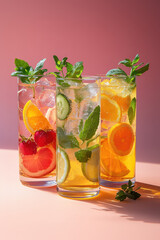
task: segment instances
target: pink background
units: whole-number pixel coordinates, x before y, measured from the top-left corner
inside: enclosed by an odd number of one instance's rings
[[[133,1],[123,0],[63,0],[59,1],[51,0],[30,0],[26,1],[20,0],[6,0],[1,3],[0,12],[0,27],[1,31],[0,44],[1,87],[0,102],[1,115],[0,130],[0,148],[4,148],[17,149],[17,128],[18,123],[17,110],[17,89],[16,78],[12,78],[10,74],[14,69],[14,61],[15,57],[28,61],[31,65],[35,66],[38,61],[45,57],[48,59],[45,65],[50,71],[55,70],[52,55],[55,54],[61,58],[67,56],[72,63],[83,60],[86,74],[92,74],[105,73],[110,69],[116,67],[119,60],[122,60],[127,57],[132,58],[139,52],[141,61],[150,62],[150,70],[138,79],[137,147],[137,161],[144,161],[159,162],[160,146],[159,147],[160,126],[159,128],[160,118],[159,104],[160,102],[159,58],[160,30],[160,0],[137,0]]]

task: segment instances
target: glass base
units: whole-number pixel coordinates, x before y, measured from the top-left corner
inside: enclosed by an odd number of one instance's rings
[[[81,199],[85,199],[92,198],[98,195],[100,190],[99,186],[98,188],[94,188],[85,190],[86,189],[80,190],[76,190],[76,188],[69,189],[59,188],[61,187],[57,186],[57,191],[60,196],[68,198]]]
[[[23,185],[30,187],[34,187],[38,188],[39,186],[39,188],[46,187],[51,187],[56,185],[56,181],[55,177],[47,178],[32,178],[21,176],[20,175],[20,180]]]
[[[126,179],[123,181],[111,181],[103,179],[100,180],[100,185],[104,187],[111,188],[119,188],[122,186],[120,185],[127,184],[128,184],[128,181],[131,180],[133,184],[134,187],[135,183],[135,178],[131,178],[133,179]]]

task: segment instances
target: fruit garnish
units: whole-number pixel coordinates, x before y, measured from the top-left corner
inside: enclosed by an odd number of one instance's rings
[[[57,116],[59,120],[65,120],[67,118],[71,111],[71,101],[63,94],[59,93],[56,97],[57,107]]]
[[[108,137],[109,141],[109,145],[111,146],[115,153],[121,156],[123,156],[128,155],[131,151],[133,147],[134,141],[134,133],[132,128],[129,124],[125,123],[120,123],[115,125],[109,130]]]
[[[109,79],[111,80],[105,79],[107,80],[102,81],[101,86],[101,92],[103,93],[112,99],[116,101],[121,108],[122,111],[125,112],[127,111],[130,105],[131,101],[131,97],[130,95],[132,91],[131,92],[131,88],[130,84],[127,83],[122,80],[114,78]]]
[[[129,179],[128,184],[123,184],[121,187],[122,190],[119,190],[116,195],[115,199],[122,201],[126,199],[128,197],[130,199],[135,200],[141,196],[142,195],[137,192],[135,192],[141,188],[141,187],[136,188],[138,189],[133,189],[133,184],[131,180],[130,181]]]
[[[82,166],[82,171],[84,175],[88,180],[93,182],[97,182],[99,178],[99,174],[97,168],[98,170],[99,164],[99,160],[100,148],[98,147],[94,149],[93,148],[91,157],[87,162],[83,162],[81,168]]]
[[[113,100],[106,95],[102,94],[101,99],[101,117],[103,120],[116,122],[120,122],[121,118],[121,109],[119,105],[118,105],[116,101]]]
[[[49,122],[52,126],[53,130],[56,131],[56,107],[52,107],[54,108],[48,108],[47,112],[46,112],[45,116]]]
[[[112,177],[121,177],[125,176],[130,172],[128,168],[125,165],[113,151],[112,153],[112,150],[110,146],[109,145],[107,137],[106,139],[102,140],[101,147],[101,172],[105,175]]]
[[[54,141],[55,143],[56,141],[56,133],[52,130],[51,129],[44,131],[45,130],[40,130],[35,132],[34,137],[34,139],[36,143],[39,147],[42,147],[48,144],[49,144]]]
[[[66,152],[60,148],[58,148],[57,153],[58,157],[57,155],[58,163],[58,177],[57,181],[59,185],[60,184],[63,183],[66,179],[69,173],[70,169],[70,163],[69,158]]]
[[[31,100],[29,100],[25,105],[23,109],[23,117],[24,123],[29,132],[31,132],[33,134],[38,130],[42,129],[43,130],[47,130],[52,128],[49,122],[48,121],[37,107],[37,106],[33,104]]]
[[[46,147],[42,148],[39,149],[36,154],[32,155],[27,155],[29,156],[24,155],[20,155],[21,161],[21,168],[24,173],[30,177],[41,177],[49,173],[55,169],[56,165],[56,153],[55,149],[51,146],[50,147]]]
[[[32,155],[37,153],[37,146],[35,142],[33,140],[29,139],[28,140],[24,140],[20,141],[19,146],[20,153],[22,153],[24,155]]]
[[[128,58],[119,62],[119,64],[122,64],[127,67],[131,68],[130,71],[130,72],[128,75],[126,72],[120,68],[114,69],[109,70],[106,75],[106,76],[111,77],[115,77],[113,78],[119,77],[119,80],[125,81],[130,84],[132,89],[136,87],[136,78],[137,76],[141,76],[144,72],[148,71],[149,67],[149,64],[147,64],[142,67],[139,67],[143,65],[143,63],[137,64],[139,61],[139,57],[138,53],[132,61],[129,59]],[[131,110],[128,110],[128,116],[130,124],[132,124],[135,116],[136,106],[134,103],[134,107],[132,107],[133,106],[133,102],[131,101],[129,109],[131,108]],[[135,104],[136,103],[136,99],[135,98],[134,102]]]

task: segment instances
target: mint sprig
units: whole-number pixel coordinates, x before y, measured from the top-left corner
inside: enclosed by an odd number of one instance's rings
[[[33,67],[29,65],[26,61],[17,58],[15,59],[15,63],[16,69],[15,67],[15,72],[14,72],[10,75],[13,76],[19,77],[22,83],[31,84],[35,83],[36,82],[43,76],[46,71],[47,73],[47,69],[42,69],[45,61],[47,60],[45,59],[43,59],[39,62],[37,64],[34,70]]]
[[[72,63],[67,62],[68,57],[64,57],[61,61],[56,55],[53,55],[53,58],[55,62],[58,72],[52,72],[51,74],[55,75],[55,76],[57,79],[57,83],[63,87],[68,87],[71,85],[67,82],[67,78],[73,78],[72,81],[76,81],[75,78],[78,78],[78,81],[80,84],[81,80],[80,82],[79,78],[82,78],[81,74],[82,74],[84,68],[83,66],[83,62],[76,62],[75,65],[70,64]]]
[[[121,64],[131,69],[130,70],[129,74],[128,74],[123,70],[121,68],[113,69],[109,70],[106,75],[106,76],[111,77],[115,77],[117,76],[123,78],[123,80],[130,84],[131,84],[131,88],[135,88],[136,86],[136,78],[137,76],[141,76],[144,72],[148,71],[149,67],[149,63],[146,64],[146,65],[142,66],[144,63],[136,64],[139,62],[140,58],[138,54],[137,54],[133,60],[131,60],[127,58],[126,59],[119,62],[119,64]],[[136,98],[133,98],[130,104],[128,111],[128,117],[130,124],[132,124],[135,116],[136,108]],[[142,67],[140,67],[141,65]]]
[[[134,190],[133,188],[133,184],[131,180],[130,181],[129,179],[128,184],[123,184],[121,187],[122,190],[119,190],[116,195],[115,199],[122,201],[123,201],[127,198],[134,200],[135,200],[141,196],[142,195],[137,192],[135,192],[141,188],[139,186],[138,188]]]
[[[120,61],[118,65],[121,64],[127,67],[131,68],[130,71],[130,73],[128,74],[123,70],[121,68],[113,69],[109,70],[106,75],[107,76],[109,77],[120,76],[124,77],[124,80],[127,82],[136,86],[136,76],[140,76],[141,75],[149,69],[149,63],[148,63],[144,66],[140,68],[139,67],[145,63],[141,63],[137,65],[136,65],[139,61],[140,58],[138,53],[132,61],[131,60],[127,58],[124,60]],[[140,69],[137,69],[138,68]]]

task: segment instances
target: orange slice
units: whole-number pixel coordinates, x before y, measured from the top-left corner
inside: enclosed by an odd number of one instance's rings
[[[112,177],[122,177],[127,175],[130,171],[125,165],[119,158],[116,154],[113,153],[111,148],[108,143],[108,139],[106,139],[102,141],[101,146],[101,162],[100,160],[101,166],[101,172],[104,176],[105,175]]]
[[[113,99],[118,103],[122,110],[124,112],[128,111],[131,101],[131,96],[129,95],[125,97],[119,96],[115,96],[111,98]]]
[[[34,132],[41,129],[43,130],[52,129],[52,128],[49,122],[48,121],[37,107],[37,106],[33,104],[31,100],[29,100],[25,105],[23,109],[23,117],[24,123],[29,132],[32,132],[30,133],[34,134]]]
[[[133,147],[134,141],[134,133],[132,127],[127,123],[120,123],[115,125],[109,130],[108,137],[110,146],[111,146],[115,153],[121,156],[123,156],[128,155],[131,151]]]
[[[103,81],[102,80],[101,87],[101,91],[102,93],[107,95],[111,98],[116,101],[121,108],[122,111],[125,112],[127,111],[130,105],[131,99],[131,94],[132,92],[130,84],[126,83],[123,79],[119,78],[120,79],[113,78],[109,79],[111,80],[107,79]]]
[[[117,103],[117,102],[108,97],[107,95],[103,94],[101,96],[101,118],[104,120],[108,121],[119,122],[121,118],[121,111],[120,107]]]

